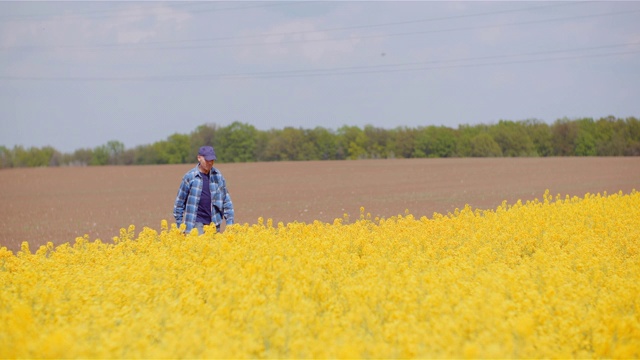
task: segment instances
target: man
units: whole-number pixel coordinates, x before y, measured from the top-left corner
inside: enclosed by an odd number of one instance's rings
[[[193,228],[197,229],[200,235],[204,233],[203,229],[204,225],[214,224],[219,232],[223,217],[228,225],[232,225],[234,221],[234,211],[232,202],[223,176],[213,165],[217,158],[212,146],[202,146],[197,154],[198,165],[183,176],[176,199],[173,212],[178,228],[182,223],[186,224],[186,233],[190,232]]]

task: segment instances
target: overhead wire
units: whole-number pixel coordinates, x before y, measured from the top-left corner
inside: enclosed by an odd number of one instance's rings
[[[330,42],[350,40],[350,41],[377,38],[386,38],[404,36],[430,34],[483,29],[503,27],[531,25],[565,21],[610,16],[629,15],[640,13],[640,9],[632,10],[574,16],[558,18],[517,22],[472,26],[457,27],[453,28],[405,32],[367,35],[353,36],[337,38],[313,39],[287,40],[272,41],[252,43],[230,44],[217,44],[193,46],[176,46],[154,47],[147,47],[145,46],[153,43],[128,44],[120,44],[85,46],[26,46],[0,47],[0,51],[9,50],[53,51],[62,49],[71,50],[174,50],[182,50],[239,47],[246,47],[276,45],[303,44],[308,43]]]
[[[151,41],[142,43],[130,44],[115,43],[99,44],[91,46],[65,45],[35,45],[11,46],[10,49],[41,50],[70,49],[110,49],[114,48],[131,49],[137,47],[143,49],[190,49],[224,47],[253,46],[270,45],[274,43],[297,43],[331,41],[348,40],[366,38],[377,38],[389,36],[400,36],[433,33],[475,29],[489,27],[518,25],[518,23],[510,23],[498,25],[490,25],[475,27],[464,27],[438,30],[418,31],[381,35],[353,36],[345,38],[319,39],[310,39],[282,42],[265,42],[238,44],[208,45],[202,46],[148,47],[150,45],[158,45],[176,43],[211,42],[279,36],[291,36],[316,33],[322,33],[349,30],[394,26],[473,17],[480,17],[501,14],[552,8],[563,6],[589,3],[589,1],[577,1],[575,2],[562,2],[549,5],[475,13],[420,19],[372,24],[325,28],[316,30],[277,32],[247,35],[222,36],[211,38],[188,39],[159,41]],[[562,18],[527,22],[531,23],[561,21],[586,17],[591,17],[626,14],[629,11]],[[0,51],[9,47],[0,47]]]
[[[221,48],[246,47],[277,45],[284,45],[331,42],[342,41],[351,41],[367,39],[387,38],[416,35],[420,35],[462,31],[505,27],[529,25],[548,23],[608,16],[628,15],[640,13],[640,9],[637,10],[614,12],[549,19],[486,25],[458,27],[454,28],[417,31],[393,33],[351,36],[336,38],[314,39],[284,40],[259,42],[255,43],[225,44],[217,44],[194,46],[147,47],[138,47],[132,49],[137,50],[170,50],[174,49],[178,50],[182,49],[187,50],[198,49]],[[74,48],[77,49],[89,49],[96,50],[96,48],[88,48]],[[128,48],[123,47],[122,50],[131,50],[132,48]]]
[[[465,18],[478,17],[483,17],[493,15],[518,12],[561,7],[569,5],[575,5],[591,2],[589,1],[575,1],[573,2],[565,2],[553,3],[550,5],[540,5],[532,7],[520,8],[468,14],[464,14],[408,20],[373,24],[357,25],[335,27],[323,28],[316,30],[293,31],[281,32],[269,32],[260,34],[246,35],[239,35],[209,38],[191,39],[167,41],[148,42],[147,44],[159,44],[181,42],[202,42],[245,39],[270,37],[275,36],[289,36],[319,33],[323,33],[350,30],[376,28],[403,25],[432,22]]]
[[[140,76],[77,77],[63,76],[40,77],[22,76],[0,76],[0,80],[29,80],[52,81],[192,81],[212,79],[271,78],[280,78],[303,77],[334,75],[349,75],[383,73],[419,71],[449,68],[461,68],[504,65],[526,63],[536,63],[613,56],[640,53],[640,49],[634,50],[589,54],[548,57],[548,55],[606,49],[620,47],[628,47],[639,46],[640,43],[625,43],[572,49],[499,55],[419,62],[379,65],[342,67],[318,69],[308,69],[258,72],[222,73],[211,73],[175,75]],[[532,59],[507,60],[505,59],[527,56],[538,56],[547,54],[547,57]],[[491,62],[476,62],[479,60],[494,60]],[[475,60],[475,63],[468,63]]]
[[[638,50],[583,54],[587,52],[624,47],[632,47],[640,45],[640,43],[630,43],[607,44],[589,47],[551,50],[532,52],[452,59],[436,60],[421,62],[386,64],[332,68],[287,70],[280,71],[200,74],[133,76],[94,76],[84,77],[62,76],[0,76],[0,80],[65,81],[189,81],[211,79],[262,78],[260,79],[341,75],[369,74],[378,73],[418,71],[446,68],[456,68],[542,62],[624,55],[638,53]],[[596,17],[640,13],[640,9],[623,11],[558,18],[464,27],[388,34],[380,35],[384,37],[401,36],[439,32],[471,30],[494,27],[524,25],[553,22]],[[395,25],[427,20],[428,19],[416,20],[370,25],[371,27]],[[332,41],[341,41],[345,38],[318,39],[309,39],[301,42]],[[509,10],[482,13],[485,15],[517,11],[509,8]],[[152,49],[182,49],[186,47],[149,48]],[[365,27],[364,25],[332,29],[359,28]],[[216,47],[214,45],[187,48],[201,48]],[[259,44],[243,44],[235,46],[254,46]],[[277,43],[282,44],[299,43],[299,41]],[[575,53],[575,55],[555,56],[562,53],[567,54]],[[306,32],[280,33],[281,34],[297,34]],[[462,16],[474,16],[468,13]],[[530,57],[527,59],[517,59],[517,58]],[[455,18],[460,16],[452,16],[447,18]]]
[[[138,13],[127,14],[122,11],[134,11],[143,10],[149,13],[158,10],[165,10],[168,6],[173,9],[192,10],[197,10],[197,14],[243,10],[258,8],[267,8],[297,5],[305,3],[305,1],[264,2],[259,1],[258,4],[237,6],[225,7],[204,8],[192,9],[197,6],[214,4],[217,6],[220,2],[212,1],[189,1],[171,2],[171,5],[151,6],[145,4],[143,8],[137,2],[133,8],[130,1],[112,1],[104,2],[110,6],[118,4],[124,4],[129,8],[118,8],[104,9],[85,11],[78,11],[53,14],[9,15],[0,15],[0,22],[17,21],[29,21],[41,19],[47,19],[58,16],[73,17],[79,17],[92,19],[96,19],[114,17],[122,18],[133,17],[139,17]]]

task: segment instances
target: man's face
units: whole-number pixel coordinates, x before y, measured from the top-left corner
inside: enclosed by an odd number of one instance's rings
[[[202,156],[198,155],[198,160],[200,168],[204,173],[209,173],[213,165],[215,160],[212,160],[208,161]]]

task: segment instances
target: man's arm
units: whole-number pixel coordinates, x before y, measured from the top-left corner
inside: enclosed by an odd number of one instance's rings
[[[188,182],[185,176],[182,180],[180,185],[176,199],[174,204],[173,215],[176,221],[178,228],[183,223],[184,211],[185,211],[186,203],[189,191],[189,187]]]
[[[223,214],[227,225],[233,225],[234,223],[234,210],[232,201],[226,185],[226,181],[223,179],[224,196],[223,203]]]

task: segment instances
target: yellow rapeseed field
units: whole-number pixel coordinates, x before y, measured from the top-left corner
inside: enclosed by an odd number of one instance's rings
[[[211,227],[204,236],[182,235],[179,229],[162,222],[160,232],[146,227],[136,235],[135,228],[123,229],[113,244],[79,237],[73,245],[45,246],[32,252],[26,242],[17,254],[0,248],[0,358],[463,358],[640,358],[640,191],[627,194],[587,194],[581,198],[544,195],[542,200],[503,205],[494,210],[461,209],[452,214],[418,218],[408,214],[386,219],[373,219],[363,210],[357,219],[342,218],[330,223],[277,223],[259,218],[256,224],[233,225],[220,235]]]

